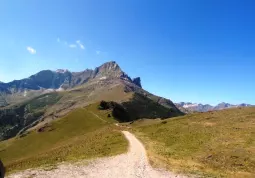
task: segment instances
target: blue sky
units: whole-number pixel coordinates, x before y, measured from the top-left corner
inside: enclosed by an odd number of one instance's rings
[[[169,98],[174,101],[188,101],[215,104],[223,101],[233,103],[248,103],[255,104],[255,10],[255,1],[251,0],[194,0],[127,0],[40,0],[0,0],[0,81],[6,82],[27,77],[43,69],[55,70],[61,68],[73,71],[79,71],[89,68],[93,68],[107,61],[115,60],[122,69],[132,77],[141,76],[143,87],[150,92]]]

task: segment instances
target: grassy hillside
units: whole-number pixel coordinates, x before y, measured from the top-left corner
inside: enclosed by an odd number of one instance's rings
[[[122,85],[116,85],[112,86],[111,84],[107,85],[103,85],[99,83],[94,84],[88,83],[81,86],[75,88],[68,91],[62,92],[60,93],[64,96],[55,105],[47,109],[47,115],[50,115],[54,113],[55,116],[61,117],[65,115],[69,112],[76,108],[84,107],[92,103],[99,102],[102,100],[110,101],[114,101],[118,102],[125,101],[132,97],[132,93],[125,93]]]
[[[53,105],[59,101],[61,99],[62,95],[59,93],[53,92],[55,93],[48,93],[22,103],[15,105],[9,106],[5,108],[0,109],[0,140],[7,139],[16,135],[20,130],[38,120],[42,116],[43,116],[47,108]]]
[[[91,105],[85,108],[78,109],[72,112],[64,118],[54,121],[20,138],[15,138],[1,142],[0,143],[0,157],[6,166],[8,171],[7,172],[45,165],[54,164],[63,161],[68,161],[80,159],[85,159],[103,156],[107,156],[125,152],[127,148],[127,142],[119,131],[111,123],[115,122],[113,118],[107,117],[109,111],[99,111],[97,108],[97,104]]]
[[[110,109],[112,110],[112,114],[117,121],[121,122],[125,122],[137,120],[143,118],[153,119],[160,118],[164,119],[166,118],[183,115],[184,114],[179,111],[177,111],[171,108],[167,108],[143,95],[138,93],[132,93],[132,97],[127,101],[125,102],[119,103],[112,101],[102,101],[100,104],[100,108],[103,109]]]
[[[180,111],[177,111],[172,108],[169,108],[165,107],[149,98],[143,95],[138,93],[134,93],[132,98],[128,101],[121,104],[127,109],[128,114],[129,113],[131,120],[136,120],[142,118],[148,118],[152,119],[159,118],[166,118],[178,116],[183,115]]]
[[[154,166],[163,166],[171,170],[197,174],[206,177],[255,177],[255,107],[251,108],[240,108],[218,111],[203,113],[197,113],[175,118],[174,119],[146,121],[141,120],[134,123],[133,127],[135,132],[145,144],[148,151],[151,162]]]

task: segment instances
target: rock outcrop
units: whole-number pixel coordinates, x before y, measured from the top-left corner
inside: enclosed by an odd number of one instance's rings
[[[140,77],[137,77],[133,79],[133,83],[138,86],[142,88],[141,81]]]

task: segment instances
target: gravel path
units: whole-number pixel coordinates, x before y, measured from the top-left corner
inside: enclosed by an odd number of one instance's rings
[[[76,164],[64,164],[60,165],[55,169],[48,171],[42,170],[28,170],[11,175],[7,178],[70,178],[183,178],[186,176],[176,175],[169,172],[157,170],[154,169],[149,165],[144,146],[142,144],[134,135],[127,131],[123,131],[123,133],[129,142],[130,144],[128,153],[112,157],[98,159],[89,163],[88,165]]]

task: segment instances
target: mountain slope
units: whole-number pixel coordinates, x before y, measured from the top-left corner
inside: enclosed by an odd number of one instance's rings
[[[18,101],[23,101],[46,92],[53,90],[61,90],[70,89],[82,85],[91,81],[98,81],[102,80],[109,79],[119,78],[133,83],[140,87],[141,87],[140,78],[135,78],[133,82],[129,76],[123,72],[116,62],[112,61],[113,62],[108,62],[98,67],[93,70],[87,69],[81,72],[69,72],[68,70],[64,70],[60,69],[56,71],[47,70],[41,71],[36,74],[24,79],[20,80],[15,80],[11,82],[7,83],[0,83],[0,92],[8,104],[12,104]],[[3,103],[2,106],[6,106],[6,103]]]
[[[95,68],[94,70],[88,69],[84,71],[80,72],[74,72],[72,73],[67,70],[60,69],[56,71],[47,70],[41,71],[36,74],[24,79],[19,80],[15,80],[11,82],[7,83],[0,83],[0,91],[8,93],[8,92],[12,93],[21,92],[25,90],[29,90],[52,89],[58,89],[62,87],[65,88],[72,88],[76,86],[81,85],[91,80],[102,80],[108,78],[122,78],[132,82],[131,78],[128,77],[120,68],[116,62],[112,61],[113,62],[108,62],[100,66]],[[139,83],[139,79],[136,78],[134,83]]]
[[[50,122],[55,119],[60,118],[72,111],[78,108],[85,107],[91,104],[104,100],[110,102],[110,101],[118,103],[127,115],[128,121],[143,118],[167,118],[182,115],[183,113],[178,110],[172,101],[154,95],[141,88],[141,78],[136,78],[133,80],[127,75],[121,69],[116,62],[108,62],[92,70],[88,70],[78,73],[71,73],[66,70],[59,70],[55,72],[49,71],[43,71],[26,79],[13,82],[23,85],[13,85],[13,88],[9,82],[7,92],[2,92],[5,97],[9,99],[13,97],[17,100],[16,98],[23,98],[28,100],[19,104],[12,104],[4,108],[0,109],[0,120],[1,126],[0,139],[4,139],[12,137],[18,133],[21,134],[26,130],[38,124],[41,125]],[[27,109],[32,103],[39,103],[43,98],[55,95],[59,98],[50,103],[45,102],[43,107],[36,105],[35,109],[36,113]],[[27,81],[41,87],[32,89],[27,87],[30,86]],[[43,74],[45,74],[46,78],[43,78]],[[29,99],[32,95],[34,99]],[[12,114],[9,116],[10,110]],[[38,117],[34,117],[35,113]],[[29,120],[29,122],[24,121]]]
[[[62,96],[61,94],[54,92],[56,93],[51,93],[43,95],[40,96],[33,99],[10,108],[2,109],[0,111],[0,140],[7,139],[13,136],[14,136],[24,128],[25,128],[31,124],[35,125],[36,124],[43,118],[44,113],[47,108],[52,106],[54,104],[59,101]]]
[[[113,124],[115,121],[112,117],[108,117],[109,111],[99,111],[97,108],[97,103],[83,108],[77,109],[70,113],[62,119],[55,120],[50,123],[42,125],[38,128],[32,131],[27,132],[16,138],[0,142],[0,156],[6,167],[8,172],[16,170],[21,170],[29,168],[54,165],[57,163],[64,161],[71,161],[98,157],[109,156],[126,152],[128,144],[123,135],[119,132],[117,127]]]
[[[7,103],[4,97],[0,94],[0,107],[3,107],[7,105]]]

